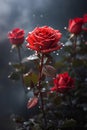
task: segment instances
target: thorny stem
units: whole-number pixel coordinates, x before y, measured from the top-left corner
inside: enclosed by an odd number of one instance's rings
[[[22,58],[21,57],[20,46],[17,46],[18,55],[19,59],[19,63],[21,67],[22,65],[22,61],[21,63]],[[21,77],[22,84],[25,92],[26,92],[26,89],[24,83],[23,74],[23,70],[20,75]]]
[[[43,96],[41,90],[41,83],[42,71],[43,66],[44,54],[42,54],[40,67],[39,72],[39,76],[38,87],[40,96],[41,104],[41,108],[43,115],[44,123],[46,129],[47,126],[47,122],[45,113],[44,109],[44,105]]]

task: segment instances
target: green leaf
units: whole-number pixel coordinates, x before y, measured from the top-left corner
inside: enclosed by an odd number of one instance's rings
[[[61,96],[55,96],[53,99],[53,103],[56,105],[60,105],[62,101],[62,100]]]
[[[23,123],[24,121],[24,119],[22,117],[18,116],[16,117],[15,118],[15,122],[18,123]]]
[[[28,73],[23,76],[24,78],[24,82],[27,87],[29,86],[32,87],[32,83],[35,84],[38,82],[38,76],[34,73]]]
[[[9,79],[14,80],[19,80],[20,78],[20,74],[17,72],[11,72],[11,73],[8,77]]]
[[[25,66],[23,64],[17,63],[13,63],[9,62],[9,65],[12,66],[13,66],[13,68],[17,71],[22,71],[22,72],[25,70]]]
[[[25,70],[25,66],[23,64],[15,63],[17,64],[12,64],[13,67],[18,71],[24,72],[23,71]]]
[[[33,130],[41,130],[40,125],[39,124],[35,124],[32,129]]]
[[[66,121],[65,119],[63,126],[61,127],[75,127],[76,125],[76,120],[72,119],[67,119]]]
[[[85,65],[87,68],[87,60],[85,60],[75,59],[77,60],[73,60],[72,65],[75,67],[82,66],[80,65]]]
[[[44,65],[42,71],[43,74],[50,77],[55,77],[56,73],[56,70],[53,66],[49,65]]]
[[[60,62],[56,62],[54,66],[56,67],[54,68],[59,68],[57,69],[65,67],[65,65],[63,61],[58,61]]]

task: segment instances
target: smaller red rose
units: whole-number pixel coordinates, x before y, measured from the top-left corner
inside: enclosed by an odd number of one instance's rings
[[[13,31],[8,32],[8,37],[10,41],[10,43],[17,45],[19,45],[23,44],[24,40],[24,30],[19,28],[16,28],[12,30]]]
[[[51,91],[57,91],[62,93],[67,91],[73,88],[74,88],[74,79],[69,76],[68,72],[64,72],[66,73],[58,74],[54,80],[54,87],[51,88]]]
[[[78,18],[71,19],[69,20],[68,29],[69,32],[75,34],[79,34],[82,30],[83,18],[82,18],[76,17]]]
[[[63,46],[59,43],[59,39],[60,40],[62,35],[59,30],[54,30],[53,28],[46,26],[42,26],[44,27],[38,27],[34,29],[31,33],[29,33],[26,39],[27,43],[28,41],[27,46],[27,48],[29,48],[38,52],[43,53],[47,53],[52,52],[56,50],[58,50]]]

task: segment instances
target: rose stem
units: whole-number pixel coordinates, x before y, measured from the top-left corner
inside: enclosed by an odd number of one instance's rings
[[[73,61],[76,57],[76,46],[77,36],[74,37],[73,50]]]
[[[43,96],[41,90],[41,82],[42,70],[43,66],[44,54],[42,54],[41,61],[41,63],[39,71],[39,76],[38,87],[40,95],[41,104],[41,108],[43,115],[45,127],[46,129],[47,124],[46,115],[45,114],[44,107]]]
[[[72,47],[72,50],[69,62],[70,62],[69,70],[72,70],[73,67],[72,66],[73,61],[76,59],[76,47],[77,35],[75,35]]]
[[[21,57],[20,46],[17,46],[18,55],[19,59],[19,63],[21,67],[22,65],[22,61],[21,63],[22,58]],[[24,84],[23,73],[23,69],[21,72],[21,76],[20,74],[22,83],[25,93],[26,91],[26,89]]]

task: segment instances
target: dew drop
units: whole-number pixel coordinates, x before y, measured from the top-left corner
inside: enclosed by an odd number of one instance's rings
[[[39,108],[41,108],[40,105]]]
[[[47,89],[45,88],[41,89],[44,91]]]
[[[12,119],[14,123],[16,120],[15,118]]]
[[[64,27],[65,30],[67,30],[67,27]]]
[[[29,90],[30,90],[30,87],[26,88]]]
[[[50,119],[49,122],[52,122]]]
[[[25,122],[22,124],[27,125],[29,124],[29,122]]]
[[[41,13],[40,18],[43,18],[43,14],[42,15]]]
[[[11,61],[10,63],[9,61],[8,65],[12,65]]]
[[[48,81],[45,82],[48,84]]]
[[[56,53],[56,55],[59,55],[59,53]]]
[[[52,52],[55,53],[55,51]]]

